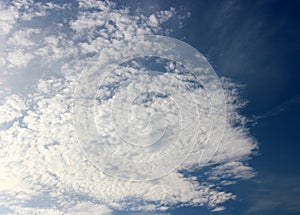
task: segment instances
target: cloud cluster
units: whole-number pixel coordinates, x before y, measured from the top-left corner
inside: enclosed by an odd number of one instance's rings
[[[138,11],[133,11],[128,8],[120,7],[114,2],[92,0],[66,4],[48,3],[39,3],[21,0],[10,3],[0,3],[0,48],[0,67],[3,72],[0,76],[0,87],[7,90],[1,95],[0,114],[0,143],[1,147],[0,160],[0,210],[6,210],[8,214],[110,214],[112,209],[125,210],[165,211],[175,206],[205,206],[216,210],[223,210],[222,203],[236,198],[234,194],[219,189],[217,185],[228,177],[233,181],[240,177],[247,179],[254,175],[252,170],[244,164],[256,146],[243,123],[244,118],[237,113],[242,104],[232,90],[235,86],[227,80],[223,82],[228,88],[227,104],[229,117],[221,144],[215,156],[207,162],[199,163],[199,154],[203,148],[197,148],[180,168],[164,177],[149,181],[134,182],[121,180],[104,174],[95,167],[79,149],[76,140],[76,132],[73,125],[72,105],[74,101],[73,92],[83,67],[98,53],[110,44],[117,44],[120,40],[142,35],[157,33],[164,34],[171,31],[160,26],[177,15],[176,9],[163,10],[147,16]],[[214,168],[208,170],[206,179],[202,181],[195,177],[188,176],[182,172],[199,170],[203,166],[209,167],[214,164]],[[167,83],[169,77],[161,76],[148,77],[150,82],[161,78],[160,83]],[[135,125],[143,132],[147,131],[147,125],[142,123]],[[105,135],[111,135],[110,127],[103,127],[106,131]],[[170,64],[168,69],[176,69],[175,65]],[[171,112],[169,122],[175,119]],[[208,144],[206,150],[213,151]]]

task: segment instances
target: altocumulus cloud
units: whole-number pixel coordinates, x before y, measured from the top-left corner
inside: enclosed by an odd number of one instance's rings
[[[8,3],[0,2],[0,82],[1,86],[0,93],[1,98],[0,111],[1,116],[0,133],[1,152],[0,157],[0,209],[12,214],[111,214],[114,209],[123,210],[165,211],[175,206],[204,206],[216,211],[224,210],[222,203],[237,198],[234,194],[220,189],[219,185],[231,184],[240,179],[250,179],[255,173],[246,164],[256,146],[245,125],[246,119],[239,114],[239,110],[244,104],[237,95],[237,85],[222,77],[226,92],[228,118],[222,142],[214,157],[205,164],[199,164],[199,151],[195,150],[186,162],[182,164],[178,170],[164,177],[149,181],[136,182],[126,181],[107,176],[99,171],[89,162],[76,145],[75,132],[73,124],[72,105],[74,101],[72,94],[83,67],[98,53],[104,48],[121,40],[148,34],[169,34],[173,29],[166,29],[161,26],[171,20],[176,21],[180,27],[184,15],[172,8],[147,16],[138,10],[134,11],[127,7],[118,8],[114,2],[89,0],[63,4],[19,0]],[[204,178],[199,180],[182,172],[194,171],[205,168]]]

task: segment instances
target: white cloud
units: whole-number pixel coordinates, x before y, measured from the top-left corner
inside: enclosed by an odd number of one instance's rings
[[[12,121],[23,115],[22,111],[26,110],[26,105],[23,99],[18,95],[12,95],[8,97],[3,101],[4,104],[0,106],[1,123],[4,123]]]
[[[217,212],[225,210],[226,208],[222,206],[218,207],[217,207],[211,211],[216,212]]]
[[[149,18],[151,26],[152,25],[157,26],[159,23],[155,15],[153,13]]]
[[[40,215],[63,215],[63,213],[58,211],[59,210],[51,209],[45,209],[33,208],[17,207],[13,207],[10,209],[13,209],[13,213],[6,213],[9,215],[33,215],[31,214]]]
[[[219,180],[223,178],[228,179],[226,180],[234,178],[235,179],[249,179],[253,177],[254,175],[253,169],[250,167],[246,166],[241,162],[233,161],[235,162],[229,162],[219,166],[212,168],[212,170],[208,173],[209,175],[209,180]]]
[[[114,3],[88,0],[90,1],[79,1],[79,11],[76,17],[61,24],[61,28],[50,29],[45,26],[28,28],[20,26],[14,29],[19,16],[18,10],[23,7],[31,8],[27,14],[23,14],[22,19],[29,22],[35,18],[48,15],[47,11],[64,9],[74,13],[70,7],[53,4],[36,4],[32,2],[18,2],[9,6],[0,4],[0,15],[0,21],[3,35],[11,34],[10,38],[3,39],[7,42],[0,56],[4,56],[8,64],[2,64],[13,74],[15,79],[25,78],[19,75],[23,72],[34,70],[30,67],[32,61],[38,62],[41,77],[29,90],[22,92],[15,92],[4,97],[0,106],[1,123],[8,123],[0,132],[0,139],[3,153],[0,159],[0,168],[1,172],[0,183],[0,206],[10,208],[14,214],[85,214],[111,213],[112,209],[127,210],[159,210],[164,211],[175,206],[207,206],[217,211],[223,209],[220,205],[228,200],[237,198],[231,193],[223,191],[216,187],[217,179],[227,178],[236,179],[241,175],[245,179],[252,174],[251,169],[243,164],[243,160],[248,158],[255,146],[252,139],[244,128],[243,124],[233,126],[232,121],[228,121],[222,144],[211,163],[217,166],[206,174],[214,180],[199,182],[195,177],[187,177],[180,172],[174,172],[162,178],[151,181],[133,182],[120,180],[106,175],[94,167],[81,152],[76,145],[72,114],[73,90],[84,65],[91,61],[90,54],[97,53],[110,44],[116,44],[121,39],[157,32],[164,32],[160,25],[175,16],[176,12],[174,8],[152,14],[149,18],[138,12],[134,14],[127,8],[119,9]],[[234,105],[238,96],[229,94],[229,119],[236,121],[244,121]],[[179,170],[190,170],[198,165],[201,149],[199,147]],[[157,83],[163,84],[169,81],[168,77],[163,77]],[[109,133],[111,128],[106,127],[108,138],[113,140],[113,136]],[[92,13],[87,10],[92,8],[100,10]],[[150,82],[159,78],[147,78]],[[146,125],[141,123],[139,128],[143,129]],[[176,69],[175,64],[168,69]],[[13,69],[19,69],[20,73],[16,73]]]
[[[9,52],[7,57],[8,63],[9,63],[8,68],[12,68],[16,67],[19,68],[24,67],[28,64],[30,60],[34,58],[34,56],[32,54],[24,52],[24,51],[19,49],[13,52]]]
[[[108,1],[103,1],[87,0],[80,0],[78,1],[79,5],[79,8],[86,9],[91,9],[96,8],[101,10],[104,11],[109,10],[107,9],[113,5],[113,3]]]
[[[14,26],[19,15],[18,12],[17,8],[16,8],[12,6],[7,6],[3,3],[0,3],[0,35],[7,35]]]
[[[112,214],[112,210],[103,205],[96,205],[89,202],[83,202],[76,205],[76,206],[68,210],[69,211],[65,214],[74,215],[108,215]]]
[[[40,30],[36,29],[27,28],[29,29],[24,28],[26,29],[18,30],[20,31],[15,31],[13,35],[7,41],[7,45],[19,47],[25,47],[25,48],[29,46],[33,46],[34,44],[35,43],[31,40],[31,36],[34,34],[40,33]]]

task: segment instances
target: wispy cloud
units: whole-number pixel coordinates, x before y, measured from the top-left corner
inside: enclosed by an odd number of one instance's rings
[[[286,111],[291,107],[299,103],[300,101],[300,97],[299,95],[292,98],[287,101],[286,101],[279,105],[267,112],[261,115],[255,116],[254,116],[252,120],[255,122],[259,120],[261,120],[267,118],[276,116]]]

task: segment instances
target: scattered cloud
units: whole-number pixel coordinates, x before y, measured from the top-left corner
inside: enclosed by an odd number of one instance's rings
[[[229,177],[232,180],[247,179],[253,176],[253,170],[243,163],[257,147],[243,123],[244,118],[238,113],[238,109],[243,105],[236,94],[230,94],[230,87],[234,89],[235,84],[227,81],[228,117],[222,142],[214,157],[204,162],[207,167],[214,166],[207,174],[207,181],[200,182],[177,171],[156,180],[136,182],[126,181],[107,176],[92,165],[76,144],[76,135],[73,124],[72,105],[74,101],[73,91],[83,67],[92,60],[94,56],[110,44],[117,44],[120,40],[142,35],[157,33],[164,34],[170,31],[161,27],[161,23],[166,23],[178,14],[175,8],[158,12],[148,16],[125,7],[119,8],[114,2],[90,0],[88,1],[79,1],[78,8],[71,4],[48,3],[36,3],[32,1],[18,1],[0,4],[0,39],[6,43],[0,51],[0,56],[5,62],[0,64],[7,72],[3,79],[13,79],[21,81],[36,74],[30,86],[25,87],[23,91],[17,91],[15,87],[1,96],[0,111],[1,118],[0,141],[1,148],[0,161],[0,206],[11,210],[13,214],[85,214],[111,214],[113,209],[124,210],[164,211],[177,206],[204,206],[216,211],[224,210],[222,203],[236,198],[235,194],[218,189],[219,181]],[[196,170],[200,168],[199,158],[202,148],[197,148],[179,170]],[[76,15],[69,17],[62,17],[55,26],[48,26],[46,17],[51,18],[51,13],[59,13],[60,9]],[[169,77],[155,76],[142,80],[151,82],[160,79],[160,83],[167,83]],[[114,139],[107,127],[107,138]],[[206,150],[210,151],[214,150],[208,143]],[[142,129],[145,124],[136,124]],[[40,19],[41,25],[35,25]],[[174,65],[169,69],[175,69]]]

